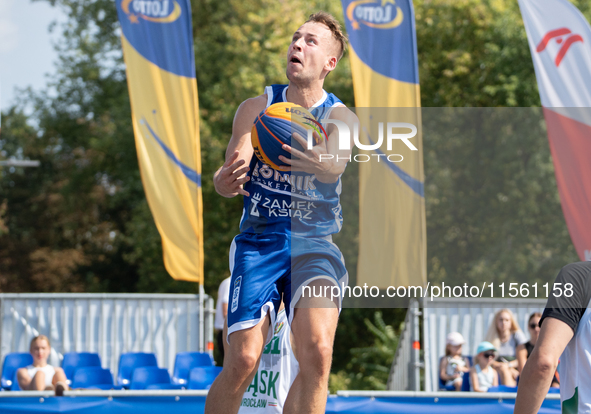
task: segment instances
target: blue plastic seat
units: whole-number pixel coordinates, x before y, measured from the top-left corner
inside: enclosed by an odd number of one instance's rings
[[[207,367],[196,367],[192,369],[191,368],[189,380],[188,389],[208,389],[222,370],[222,368],[217,366],[211,366]]]
[[[212,366],[214,365],[212,357],[208,353],[194,352],[183,352],[176,355],[172,378],[172,383],[177,384],[184,385],[188,384],[191,369],[195,367],[206,366]]]
[[[27,353],[10,353],[5,356],[4,361],[2,367],[2,373],[0,381],[1,387],[4,389],[10,390],[14,383],[15,374],[18,369],[33,364],[33,358],[31,354]]]
[[[161,384],[172,385],[171,382],[170,376],[167,370],[163,368],[153,367],[139,367],[134,370],[130,386],[130,390],[139,390],[146,389],[149,385]]]
[[[463,392],[470,392],[471,390],[471,384],[470,375],[470,371],[466,372],[465,372],[463,376],[463,380],[461,390]]]
[[[560,388],[556,387],[550,387],[548,393],[551,394],[559,394],[560,392]]]
[[[156,356],[152,353],[126,353],[121,355],[119,363],[119,366],[117,378],[117,383],[125,388],[129,388],[132,378],[135,369],[141,367],[157,367],[157,363]]]
[[[517,387],[506,386],[504,385],[500,385],[498,386],[490,387],[488,390],[488,392],[513,392],[511,393],[517,392]]]
[[[13,378],[12,385],[10,391],[22,391],[17,379],[17,370],[15,370]]]
[[[66,353],[62,362],[62,367],[66,376],[70,384],[73,380],[73,378],[77,369],[83,367],[101,367],[101,361],[99,355],[95,353],[90,353],[82,352],[80,353],[72,352],[70,353]]]
[[[110,370],[94,366],[92,367],[81,367],[76,370],[72,380],[71,388],[89,388],[110,389],[121,388],[114,386],[113,379]]]

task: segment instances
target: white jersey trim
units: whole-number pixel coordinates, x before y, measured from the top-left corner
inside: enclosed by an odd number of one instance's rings
[[[272,86],[266,86],[265,88],[265,92],[267,95],[267,101],[266,108],[268,108],[271,104],[273,100],[273,90]]]
[[[230,249],[229,254],[229,267],[231,274],[233,273],[233,269],[235,264],[235,260],[236,246],[235,238],[233,238]]]
[[[323,89],[323,94],[319,101],[318,101],[314,104],[313,104],[311,108],[314,108],[319,106],[324,103],[324,102],[328,97],[328,96],[327,92]],[[282,95],[283,102],[288,102],[286,96],[286,95],[288,87],[287,85],[283,90]]]
[[[229,326],[227,331],[226,342],[230,344],[229,338],[230,334],[238,331],[248,329],[257,325],[266,317],[268,312],[271,320],[271,327],[274,327],[276,320],[276,312],[274,307],[273,302],[269,301],[262,306],[261,311],[261,316],[258,318],[239,322],[235,323],[231,326]],[[269,329],[267,337],[265,341],[265,346],[270,342],[274,334],[273,329]]]
[[[303,292],[303,288],[308,285],[314,281],[319,280],[326,280],[337,286],[341,290],[343,285],[348,287],[349,276],[347,271],[342,277],[338,279],[338,283],[334,278],[325,275],[321,275],[308,279],[306,283],[299,286],[297,290],[293,296],[291,300],[290,307],[289,324],[291,328],[293,320],[295,309],[296,304],[301,298]],[[340,294],[338,307],[340,315],[342,308],[342,304],[344,292],[341,291]],[[344,257],[341,252],[341,260],[344,266],[345,264]],[[335,246],[337,245],[331,242]]]

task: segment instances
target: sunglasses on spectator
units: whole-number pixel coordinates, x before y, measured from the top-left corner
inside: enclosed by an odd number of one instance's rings
[[[528,326],[532,329],[534,329],[540,325],[533,323]]]
[[[486,358],[490,358],[493,357],[493,359],[495,354],[492,352],[487,352],[482,355]]]

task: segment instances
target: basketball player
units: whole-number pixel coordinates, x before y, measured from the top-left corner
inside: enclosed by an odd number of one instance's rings
[[[562,413],[591,413],[591,311],[588,307],[591,303],[591,262],[578,262],[563,267],[559,273],[554,284],[550,286],[550,296],[540,322],[541,329],[535,346],[523,369],[519,383],[515,409],[516,414],[532,414],[537,413],[549,389],[560,357],[559,373],[560,377],[560,394],[562,406]]]
[[[233,241],[230,254],[232,276],[228,317],[227,351],[223,370],[210,389],[206,403],[205,414],[236,414],[244,393],[254,377],[262,351],[273,335],[268,328],[274,326],[282,295],[289,323],[293,333],[300,369],[285,400],[284,413],[320,414],[325,411],[334,337],[342,298],[303,296],[303,286],[320,289],[346,284],[348,277],[340,251],[330,237],[341,229],[342,219],[339,197],[341,189],[340,179],[350,155],[350,150],[340,150],[338,131],[334,124],[326,124],[328,139],[302,152],[285,145],[284,149],[293,155],[293,159],[281,158],[285,165],[281,171],[274,170],[254,157],[250,134],[254,120],[266,107],[279,102],[292,102],[307,108],[320,121],[329,118],[347,123],[351,131],[357,118],[337,97],[323,90],[324,79],[335,68],[345,49],[346,40],[337,21],[327,13],[320,12],[311,16],[294,34],[287,53],[287,77],[290,84],[267,86],[263,95],[242,102],[235,115],[232,135],[226,153],[226,162],[214,175],[215,190],[224,197],[244,196],[243,216],[240,224],[241,232]],[[306,149],[307,145],[305,138],[293,135]],[[333,154],[333,159],[320,159],[323,154]]]

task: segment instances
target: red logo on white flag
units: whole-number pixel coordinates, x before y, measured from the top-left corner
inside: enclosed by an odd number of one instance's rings
[[[584,42],[582,36],[577,34],[573,34],[571,30],[567,28],[561,28],[549,31],[538,45],[536,50],[539,53],[545,50],[551,40],[555,39],[556,43],[562,45],[555,59],[555,63],[556,67],[558,67],[573,43],[578,42]]]

